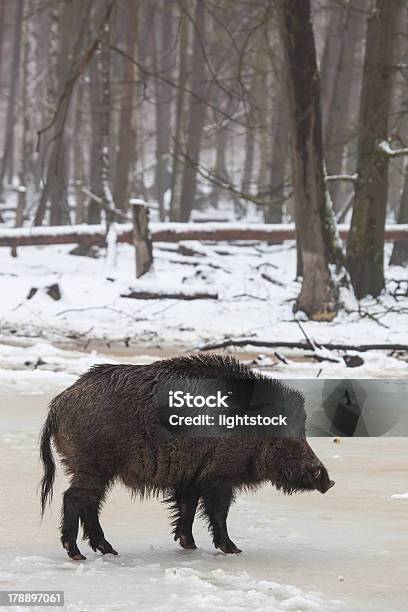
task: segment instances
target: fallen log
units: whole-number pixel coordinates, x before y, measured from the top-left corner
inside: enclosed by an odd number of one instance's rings
[[[189,223],[151,223],[151,229],[153,241],[174,242],[193,240],[228,241],[245,240],[268,241],[272,240],[281,241],[295,239],[295,224],[251,224],[229,223],[204,223],[199,226]],[[394,224],[385,228],[385,240],[408,240],[408,224]],[[346,223],[338,226],[339,235],[344,239],[348,238],[349,227]]]
[[[136,286],[129,287],[129,291],[126,293],[121,293],[121,297],[135,299],[141,299],[145,300],[152,299],[165,299],[186,300],[209,299],[218,299],[218,293],[215,291],[192,287],[190,288],[185,287],[175,288],[169,287],[165,288],[161,287],[159,288],[142,285],[140,287]]]
[[[230,347],[239,347],[250,346],[268,348],[296,348],[306,350],[315,350],[315,347],[310,342],[282,341],[277,341],[271,342],[262,340],[258,340],[250,338],[238,338],[236,339],[227,339],[223,341],[206,344],[196,347],[196,350],[203,351],[219,349]],[[319,347],[331,350],[347,350],[359,352],[365,352],[373,350],[408,351],[408,345],[402,344],[392,344],[384,343],[353,345],[355,344],[329,343],[323,343],[319,342]]]
[[[189,240],[232,241],[240,240],[251,241],[274,241],[295,240],[295,226],[291,224],[257,224],[223,223],[170,223],[149,223],[152,242],[177,242]],[[80,224],[71,226],[6,228],[0,228],[0,246],[10,247],[59,244],[74,244],[104,246],[106,242],[106,228],[103,224],[97,225]],[[386,241],[401,240],[408,240],[408,224],[395,224],[386,226],[385,237]],[[133,225],[129,223],[117,224],[118,241],[133,244]],[[343,224],[338,226],[340,236],[344,239],[348,237],[349,225]]]

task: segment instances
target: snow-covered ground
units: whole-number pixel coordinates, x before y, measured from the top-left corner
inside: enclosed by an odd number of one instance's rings
[[[280,245],[218,245],[184,244],[185,249],[192,248],[197,254],[186,256],[177,252],[177,245],[155,244],[155,271],[138,281],[134,281],[134,250],[128,245],[119,245],[116,268],[108,267],[104,258],[94,259],[68,255],[73,246],[20,247],[17,258],[12,258],[8,248],[0,248],[0,339],[41,339],[85,349],[111,346],[118,352],[123,349],[128,355],[173,350],[192,350],[205,344],[243,336],[255,340],[304,342],[305,338],[293,314],[293,305],[301,287],[295,279],[295,251],[293,243],[287,242]],[[367,299],[358,304],[344,288],[340,297],[346,306],[332,323],[302,322],[304,332],[315,342],[359,344],[382,343],[408,344],[408,307],[406,270],[400,267],[387,268],[387,290],[393,292],[397,289],[396,281],[401,281],[396,299],[388,292],[377,300]],[[323,355],[339,359],[338,363],[304,361],[302,350],[276,349],[290,361],[285,365],[270,351],[258,349],[250,355],[266,352],[269,367],[286,376],[380,376],[403,376],[407,362],[390,355],[390,351],[372,351],[362,354],[366,364],[354,370],[345,367],[341,352],[326,351]],[[218,299],[181,300],[171,299],[138,300],[121,297],[131,287],[159,292],[165,290],[207,291],[218,294]],[[53,283],[58,283],[63,297],[55,302],[43,289]],[[39,289],[31,299],[26,299],[31,288]]]
[[[54,364],[65,362],[67,373],[62,371],[15,369],[22,354],[14,353],[14,364],[0,370],[0,452],[2,457],[0,508],[0,589],[56,589],[65,591],[65,609],[70,612],[154,610],[161,611],[205,609],[214,610],[303,611],[401,612],[406,609],[408,560],[406,554],[407,470],[408,442],[402,438],[343,439],[338,445],[329,438],[314,438],[311,445],[326,464],[337,485],[325,496],[315,493],[286,497],[267,487],[254,494],[241,496],[230,512],[230,533],[244,552],[240,555],[224,555],[213,550],[206,527],[198,520],[195,529],[198,551],[183,551],[172,541],[166,507],[157,500],[132,502],[128,491],[117,486],[108,498],[101,519],[107,536],[120,553],[118,557],[96,555],[82,543],[87,559],[84,563],[69,561],[58,540],[59,507],[66,480],[59,468],[54,501],[41,524],[39,516],[38,482],[40,478],[37,438],[50,398],[72,381],[88,361],[98,361],[98,356],[83,356],[83,362],[74,365],[73,353],[54,352]],[[33,360],[44,354],[44,347],[26,351],[27,358]]]

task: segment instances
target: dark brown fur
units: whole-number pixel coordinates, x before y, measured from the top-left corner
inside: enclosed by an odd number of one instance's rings
[[[155,385],[173,377],[210,378],[223,377],[253,379],[259,376],[232,358],[213,355],[197,355],[160,361],[147,366],[123,365],[102,365],[93,367],[76,382],[53,400],[42,432],[41,455],[44,466],[42,485],[42,513],[52,492],[55,470],[51,447],[51,439],[71,479],[71,485],[64,495],[61,530],[61,540],[70,557],[77,560],[84,558],[76,544],[80,519],[91,547],[104,553],[117,554],[104,536],[98,517],[100,508],[110,487],[119,479],[140,496],[164,493],[173,510],[174,538],[185,548],[196,548],[191,528],[198,504],[207,518],[215,546],[225,552],[240,552],[228,535],[226,521],[229,508],[237,492],[246,488],[254,488],[266,482],[287,493],[315,489],[325,493],[332,484],[326,470],[307,443],[304,433],[298,438],[184,438],[166,439],[161,435],[155,400]],[[286,394],[297,402],[303,401],[301,395],[286,388],[282,383],[269,379],[273,389]]]

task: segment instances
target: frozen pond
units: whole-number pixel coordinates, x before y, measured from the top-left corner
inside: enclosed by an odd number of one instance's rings
[[[66,481],[59,468],[54,501],[42,524],[39,518],[39,501],[36,490],[40,475],[37,439],[50,397],[69,383],[67,376],[42,372],[19,373],[9,370],[9,378],[5,375],[0,387],[1,422],[0,427],[0,449],[2,460],[0,508],[0,589],[57,589],[65,591],[65,609],[70,611],[173,610],[303,610],[401,611],[406,609],[408,560],[406,531],[408,500],[390,497],[407,492],[408,439],[400,438],[342,439],[341,444],[334,444],[331,438],[313,438],[312,445],[328,467],[337,485],[325,496],[315,493],[286,497],[267,487],[255,494],[241,496],[230,512],[230,533],[244,553],[237,556],[222,555],[213,549],[205,526],[198,520],[195,529],[198,551],[183,551],[172,542],[166,507],[157,500],[132,502],[128,491],[117,486],[110,495],[102,513],[102,523],[108,538],[120,553],[118,557],[103,557],[82,546],[88,560],[80,564],[67,559],[58,539],[59,506]]]

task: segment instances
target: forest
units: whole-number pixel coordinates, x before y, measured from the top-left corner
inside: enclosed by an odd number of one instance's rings
[[[220,0],[12,0],[0,0],[1,97],[0,102],[1,139],[0,150],[1,246],[11,246],[13,256],[22,242],[16,227],[70,226],[103,224],[102,235],[78,246],[82,255],[92,254],[94,244],[101,246],[115,242],[121,224],[131,221],[130,201],[146,201],[152,223],[187,223],[184,236],[188,239],[192,222],[239,223],[244,241],[252,224],[265,224],[270,244],[289,237],[296,240],[297,261],[293,276],[302,280],[294,308],[316,321],[331,321],[342,307],[338,287],[349,286],[357,299],[379,296],[387,288],[383,265],[407,266],[408,258],[408,129],[407,116],[408,42],[407,38],[408,8],[401,0]],[[228,227],[218,234],[214,225],[204,236],[229,240]],[[405,293],[404,283],[398,279],[397,291]],[[385,250],[385,242],[392,240],[392,251]],[[117,232],[112,240],[107,238],[112,227]],[[289,234],[278,232],[290,223]],[[48,231],[44,245],[53,243]]]

